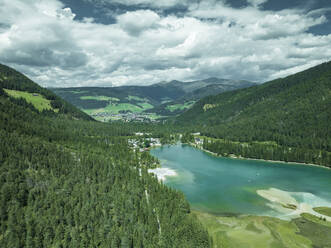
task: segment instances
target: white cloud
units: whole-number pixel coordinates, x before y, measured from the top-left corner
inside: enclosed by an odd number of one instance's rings
[[[195,80],[213,76],[227,78],[252,80],[262,82],[269,79],[290,74],[330,59],[331,55],[331,35],[320,36],[307,33],[310,27],[326,22],[323,9],[307,13],[301,10],[266,11],[256,8],[264,1],[251,1],[252,5],[241,9],[234,9],[218,1],[211,0],[189,5],[189,12],[183,17],[172,15],[164,16],[153,10],[136,10],[117,16],[117,23],[108,25],[100,24],[89,18],[78,21],[74,19],[75,14],[58,0],[0,0],[5,7],[0,9],[0,62],[10,65],[22,71],[44,86],[103,86],[133,84],[149,84],[166,80]],[[131,3],[148,5],[158,2],[159,7],[180,4],[177,0],[170,1],[124,0],[127,4]]]
[[[135,5],[146,6],[156,8],[167,8],[177,6],[185,6],[191,1],[189,0],[85,0],[85,1],[93,3],[105,4],[106,3],[116,3],[129,6]]]
[[[174,47],[167,48],[164,46],[163,46],[156,51],[156,55],[162,57],[187,57],[191,55],[195,50],[196,46],[197,48],[198,42],[197,33],[194,32],[190,34],[189,35],[184,41],[184,42]]]
[[[137,36],[143,31],[150,28],[155,28],[157,27],[157,23],[160,19],[159,15],[156,13],[150,10],[140,10],[132,12],[127,12],[124,14],[117,17],[118,22],[121,28],[122,28],[130,34],[130,35]]]

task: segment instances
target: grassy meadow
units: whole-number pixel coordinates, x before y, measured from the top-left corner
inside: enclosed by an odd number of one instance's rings
[[[178,110],[183,110],[191,108],[195,102],[196,101],[188,101],[190,102],[186,102],[183,104],[177,104],[169,105],[165,108],[171,112]]]
[[[290,221],[283,220],[276,218],[261,216],[217,216],[203,212],[193,211],[193,212],[207,229],[213,240],[213,247],[238,248],[323,248],[331,247],[331,222],[324,221],[317,217],[310,214],[302,214],[300,218],[297,218]],[[330,213],[331,208],[322,208],[324,213]]]
[[[41,95],[40,94],[32,93],[21,91],[14,90],[4,89],[7,94],[12,97],[17,98],[24,98],[27,102],[32,104],[34,107],[40,111],[45,110],[52,110],[56,112],[58,112],[58,110],[57,109],[53,109],[50,102],[52,102]]]

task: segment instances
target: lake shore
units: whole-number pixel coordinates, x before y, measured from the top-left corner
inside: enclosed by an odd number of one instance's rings
[[[299,165],[312,166],[321,168],[328,169],[330,170],[331,168],[326,166],[315,164],[306,163],[294,162],[289,162],[277,160],[255,159],[257,158],[248,158],[231,154],[228,156],[223,156],[205,149],[192,143],[186,143],[186,144],[203,151],[214,156],[219,157],[234,159],[250,160],[259,161],[269,162],[276,163],[281,163],[293,165]]]
[[[162,168],[148,169],[148,172],[155,175],[159,181],[165,181],[167,177],[173,176],[177,176],[177,172],[176,171],[169,168],[163,167],[164,168],[160,167]]]
[[[200,211],[192,210],[192,215],[196,216],[203,226],[207,229],[213,240],[213,248],[221,247],[238,248],[256,247],[271,248],[276,246],[279,247],[312,247],[312,245],[320,245],[320,247],[327,246],[330,242],[331,238],[326,230],[331,230],[330,222],[325,222],[308,214],[304,214],[298,218],[293,220],[282,220],[278,218],[265,216],[245,215],[234,217],[217,216],[215,215]],[[316,236],[316,230],[320,234]]]
[[[161,166],[171,165],[171,169],[177,170],[178,178],[166,180],[165,184],[182,192],[190,203],[192,215],[195,215],[208,231],[213,240],[213,247],[245,248],[250,247],[261,247],[265,248],[280,247],[309,247],[313,245],[322,247],[330,243],[331,237],[329,237],[331,225],[329,214],[331,205],[328,189],[330,185],[330,171],[323,171],[313,167],[293,166],[280,165],[272,167],[272,164],[251,162],[247,159],[218,159],[215,153],[198,148],[191,144],[183,145],[178,144],[174,146],[167,146],[150,151],[156,157],[162,162]],[[315,230],[320,234],[317,236]],[[314,174],[314,178],[310,179]]]
[[[308,213],[312,215],[316,216],[331,222],[331,217],[315,211],[313,207],[322,207],[317,205],[317,206],[305,201],[300,202],[295,199],[294,195],[302,194],[299,192],[291,192],[285,191],[275,188],[265,189],[257,190],[257,194],[269,201],[268,206],[273,209],[282,214],[276,217],[283,219],[292,219],[300,217],[304,213]],[[325,207],[330,206],[329,202],[325,204]]]

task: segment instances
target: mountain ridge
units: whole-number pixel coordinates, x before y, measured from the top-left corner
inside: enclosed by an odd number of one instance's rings
[[[253,158],[264,158],[274,160],[283,160],[331,165],[331,131],[330,127],[331,115],[331,62],[327,62],[284,78],[278,79],[245,89],[241,89],[203,98],[190,109],[176,119],[177,123],[184,125],[194,125],[199,126],[202,134],[214,138],[225,140],[242,143],[262,142],[276,145],[264,146],[252,145],[250,153]],[[245,152],[238,144],[232,143],[231,151],[241,157]],[[226,145],[218,143],[218,147],[208,148],[221,153]]]
[[[257,84],[242,80],[235,80],[210,78],[205,80],[187,82],[183,82],[174,80],[169,82],[162,82],[148,86],[129,86],[107,87],[82,87],[60,88],[49,88],[54,92],[77,107],[94,116],[101,112],[105,116],[110,118],[115,115],[119,115],[124,112],[145,115],[150,115],[158,117],[165,116],[172,116],[181,113],[190,107],[192,103],[204,96],[239,88],[252,86]]]
[[[28,105],[30,102],[31,108],[36,108],[37,104],[41,102],[42,103],[38,105],[44,105],[38,110],[41,112],[48,112],[48,114],[52,114],[56,113],[64,115],[71,118],[75,118],[87,120],[92,120],[90,117],[72,105],[64,101],[54,93],[40,86],[31,80],[23,74],[19,72],[14,69],[0,63],[0,88],[2,89],[3,93],[18,101],[26,101]]]

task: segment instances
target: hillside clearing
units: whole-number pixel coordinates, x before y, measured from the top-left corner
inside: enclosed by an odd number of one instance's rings
[[[12,97],[17,98],[22,98],[26,100],[27,102],[32,104],[38,111],[49,110],[53,110],[54,112],[58,112],[58,109],[53,109],[51,105],[51,101],[47,99],[43,96],[39,94],[20,91],[14,90],[4,89],[7,94]]]

